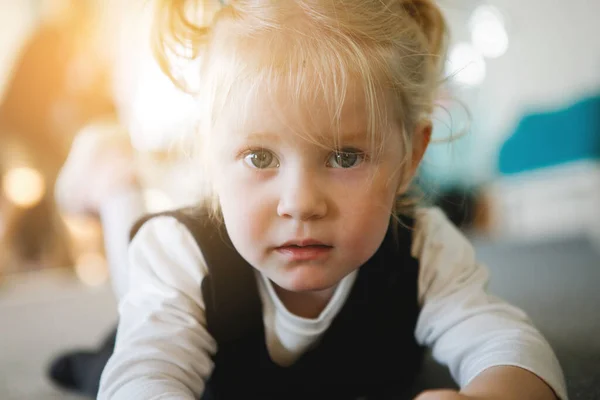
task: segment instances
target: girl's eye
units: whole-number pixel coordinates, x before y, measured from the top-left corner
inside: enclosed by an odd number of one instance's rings
[[[354,150],[350,150],[348,151],[337,151],[332,153],[329,158],[327,162],[327,166],[334,168],[342,168],[346,169],[356,167],[361,164],[364,160],[364,155],[358,151]]]
[[[259,150],[254,150],[246,154],[244,158],[244,162],[251,167],[259,169],[274,168],[278,167],[279,164],[277,159],[272,152],[268,150],[261,149]]]

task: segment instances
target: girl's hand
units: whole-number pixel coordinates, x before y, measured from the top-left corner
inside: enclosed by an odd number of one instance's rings
[[[129,137],[117,123],[103,123],[89,126],[80,132],[73,142],[68,158],[59,175],[55,189],[57,201],[63,210],[73,213],[97,213],[106,200],[122,192],[139,189],[138,177],[135,166],[134,153]]]
[[[546,383],[541,378],[526,370],[517,367],[507,366],[498,366],[487,369],[474,378],[466,387],[462,388],[463,394],[452,390],[443,390],[427,391],[420,394],[415,400],[519,400],[523,399],[550,400],[556,400],[559,398]]]
[[[464,395],[456,391],[452,390],[435,390],[433,391],[429,391],[423,392],[414,399],[417,400],[476,400],[476,398],[469,396]]]

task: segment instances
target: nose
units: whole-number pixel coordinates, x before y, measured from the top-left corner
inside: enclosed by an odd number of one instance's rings
[[[277,211],[279,216],[291,219],[302,221],[314,220],[323,218],[327,213],[327,203],[325,194],[318,181],[317,177],[305,171],[294,171],[291,173],[285,174],[282,178],[284,182],[279,201]]]

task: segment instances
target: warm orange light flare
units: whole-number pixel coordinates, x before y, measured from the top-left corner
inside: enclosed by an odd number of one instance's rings
[[[8,170],[2,179],[2,186],[5,196],[13,203],[18,206],[25,208],[29,208],[37,205],[44,195],[46,190],[44,178],[40,172],[32,168],[26,167],[19,167]]]

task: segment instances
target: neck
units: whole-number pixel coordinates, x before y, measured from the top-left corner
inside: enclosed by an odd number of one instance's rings
[[[273,283],[275,291],[281,301],[289,312],[299,317],[313,319],[317,318],[326,307],[333,295],[337,286],[332,287],[324,290],[305,292],[294,292],[286,290]]]

